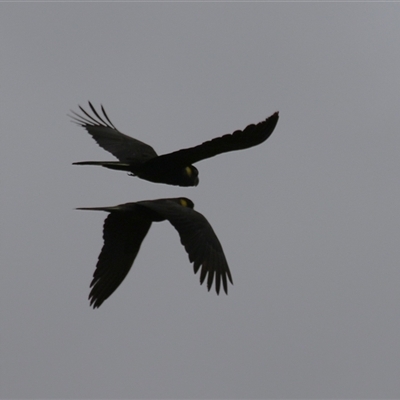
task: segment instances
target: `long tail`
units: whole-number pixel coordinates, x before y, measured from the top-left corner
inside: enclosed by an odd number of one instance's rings
[[[117,207],[78,207],[74,209],[77,210],[82,210],[99,211],[106,211],[110,212]]]
[[[82,162],[76,162],[72,164],[75,165],[89,165],[102,166],[109,169],[127,171],[131,172],[130,164],[117,161],[103,161],[105,162],[99,161],[86,161]]]
[[[133,203],[129,203],[125,204],[120,204],[116,206],[104,207],[78,207],[74,209],[76,210],[80,210],[99,211],[105,211],[109,212],[118,211],[132,211],[132,204],[135,204]]]

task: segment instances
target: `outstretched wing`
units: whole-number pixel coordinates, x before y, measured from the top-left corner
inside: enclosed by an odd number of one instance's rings
[[[247,126],[243,131],[237,130],[231,134],[227,134],[203,143],[195,147],[184,149],[167,154],[159,156],[150,161],[151,164],[157,165],[161,168],[168,165],[175,165],[186,166],[222,153],[249,148],[257,145],[265,141],[273,132],[277,124],[279,117],[279,113],[275,112],[274,114],[265,120],[255,125],[253,124]]]
[[[151,220],[140,218],[136,212],[120,209],[118,207],[85,209],[90,210],[102,210],[111,212],[104,221],[103,234],[104,244],[100,253],[96,267],[90,287],[92,288],[89,296],[90,304],[95,308],[99,307],[118,287],[126,277],[139,251],[141,244],[147,233],[151,225]]]
[[[79,107],[81,111],[84,115],[83,116],[73,111],[71,111],[73,115],[69,115],[75,123],[85,128],[94,139],[98,145],[115,156],[118,159],[123,162],[137,162],[141,163],[157,156],[157,154],[153,148],[147,144],[124,134],[118,131],[108,117],[102,105],[101,108],[103,116],[102,118],[89,101],[89,105],[94,115],[94,116],[91,115],[80,106]]]
[[[166,199],[138,203],[152,210],[169,221],[175,228],[179,234],[181,242],[189,256],[189,259],[193,264],[195,275],[201,267],[200,278],[200,285],[207,279],[207,287],[210,291],[215,277],[215,288],[218,295],[220,292],[221,280],[226,295],[228,292],[228,279],[233,284],[231,274],[221,245],[214,231],[209,223],[204,216],[191,208],[185,207],[175,201]]]

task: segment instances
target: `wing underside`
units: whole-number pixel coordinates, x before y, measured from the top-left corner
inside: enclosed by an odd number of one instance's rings
[[[132,213],[116,211],[112,211],[105,220],[103,230],[103,236],[104,242],[96,267],[90,287],[92,288],[89,297],[90,303],[95,308],[99,307],[119,286],[125,278],[129,271],[139,251],[141,245],[151,225],[151,220],[139,219]]]
[[[191,208],[184,207],[172,201],[165,200],[159,202],[155,201],[151,202],[144,202],[146,207],[153,210],[166,219],[173,225],[178,232],[183,246],[188,254],[190,260],[193,264],[195,274],[200,270],[200,284],[207,280],[207,287],[210,291],[215,278],[215,290],[219,294],[221,282],[226,294],[228,291],[228,280],[233,283],[230,271],[221,245],[214,231],[209,223],[204,216]]]
[[[253,124],[247,126],[243,131],[237,130],[231,134],[227,134],[203,143],[197,146],[162,155],[148,162],[161,167],[173,164],[175,165],[186,166],[211,157],[227,152],[245,149],[258,145],[267,140],[274,130],[277,124],[279,117],[278,111],[265,120],[255,125]]]
[[[114,155],[118,159],[123,162],[134,162],[141,163],[157,156],[157,154],[153,148],[147,144],[122,133],[113,125],[106,113],[103,106],[101,106],[103,117],[98,113],[89,101],[89,105],[94,115],[91,115],[80,106],[79,107],[83,115],[77,113],[72,110],[70,116],[74,122],[86,129],[100,147]]]

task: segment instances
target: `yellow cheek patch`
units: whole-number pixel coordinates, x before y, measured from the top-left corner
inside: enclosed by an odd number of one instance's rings
[[[191,167],[186,167],[185,170],[186,175],[190,177],[191,177],[193,172],[192,171]]]
[[[188,204],[186,200],[184,199],[180,199],[180,203],[183,207],[187,207]]]

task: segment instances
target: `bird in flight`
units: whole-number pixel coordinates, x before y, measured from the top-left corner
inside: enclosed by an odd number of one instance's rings
[[[207,279],[207,289],[211,289],[215,278],[215,291],[219,294],[221,283],[226,294],[228,293],[228,280],[233,284],[231,274],[221,245],[213,229],[205,217],[193,209],[194,205],[192,201],[186,198],[166,198],[168,199],[149,200],[123,204],[111,207],[77,208],[81,210],[96,210],[105,211],[109,213],[104,222],[103,233],[104,244],[100,253],[91,284],[91,291],[89,295],[90,305],[97,308],[114,292],[126,277],[139,251],[141,244],[149,230],[152,222],[157,222],[168,220],[178,232],[182,244],[188,254],[191,263],[192,261],[195,275],[200,269],[200,285]]]
[[[239,130],[205,142],[197,146],[162,155],[157,155],[156,151],[149,145],[122,133],[115,127],[107,115],[103,106],[101,106],[102,116],[96,110],[90,102],[89,103],[93,116],[79,105],[82,115],[72,111],[73,115],[69,115],[75,123],[85,128],[97,143],[101,147],[115,156],[120,161],[87,161],[73,163],[77,165],[99,165],[110,169],[126,171],[132,175],[151,182],[182,186],[197,186],[199,182],[198,169],[192,164],[222,153],[249,148],[258,145],[266,140],[273,133],[279,118],[279,112],[275,113],[265,120],[256,124],[250,124],[243,131]]]

